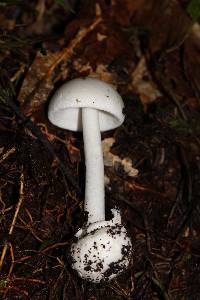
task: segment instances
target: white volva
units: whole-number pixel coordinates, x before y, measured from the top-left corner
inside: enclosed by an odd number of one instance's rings
[[[95,282],[112,279],[126,269],[130,263],[132,252],[132,248],[131,241],[127,234],[125,227],[121,224],[121,217],[119,211],[115,209],[112,210],[113,218],[107,222],[105,219],[105,201],[104,178],[104,170],[103,157],[101,143],[101,131],[111,130],[121,125],[124,120],[124,116],[122,112],[124,105],[120,96],[111,85],[97,79],[89,78],[73,79],[59,88],[53,97],[50,103],[48,113],[49,120],[55,125],[65,129],[76,131],[83,131],[84,147],[86,171],[85,198],[85,204],[84,209],[88,214],[87,224],[77,232],[76,236],[79,240],[71,246],[72,266],[83,279],[89,280]]]

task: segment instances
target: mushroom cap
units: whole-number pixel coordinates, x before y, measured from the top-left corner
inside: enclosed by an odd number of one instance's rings
[[[120,223],[116,223],[112,221],[104,221],[96,222],[94,227],[93,224],[84,231],[80,230],[77,235],[78,241],[72,245],[71,249],[72,263],[72,267],[78,272],[79,276],[86,280],[91,281],[97,283],[101,281],[110,280],[126,270],[130,263],[132,255],[132,246],[131,241],[127,234],[125,227]]]
[[[59,88],[51,99],[48,110],[48,117],[51,122],[55,125],[61,128],[68,129],[74,131],[82,131],[82,123],[81,108],[93,108],[99,110],[99,122],[101,131],[105,131],[113,129],[121,125],[124,120],[124,116],[122,111],[124,106],[123,101],[121,97],[115,89],[109,84],[102,81],[98,79],[88,77],[86,78],[82,78],[74,79],[66,83]]]

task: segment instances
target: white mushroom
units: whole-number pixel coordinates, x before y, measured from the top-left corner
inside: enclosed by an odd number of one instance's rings
[[[113,129],[121,125],[124,120],[123,109],[123,102],[120,96],[112,86],[100,80],[91,78],[73,79],[62,86],[54,95],[50,103],[48,113],[49,120],[55,125],[65,129],[76,131],[83,131],[84,147],[86,171],[85,202],[84,209],[88,214],[88,220],[84,228],[79,230],[76,235],[78,241],[71,246],[72,266],[82,278],[95,282],[111,279],[127,268],[130,262],[132,251],[132,246],[126,230],[121,223],[121,219],[119,211],[115,209],[111,210],[114,216],[111,221],[105,221],[105,205],[104,170],[103,157],[101,143],[101,136],[100,132]]]

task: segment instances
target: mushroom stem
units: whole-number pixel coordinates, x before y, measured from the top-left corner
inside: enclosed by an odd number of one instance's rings
[[[101,136],[99,122],[99,114],[96,109],[88,108],[82,108],[82,123],[83,129],[84,149],[85,157],[86,173],[85,196],[85,201],[84,210],[88,212],[88,224],[96,222],[105,220],[105,201],[104,178],[104,170],[103,155],[101,143]]]

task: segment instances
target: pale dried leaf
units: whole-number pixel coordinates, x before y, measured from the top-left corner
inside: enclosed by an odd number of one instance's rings
[[[117,169],[120,167],[123,167],[124,171],[128,176],[133,177],[137,176],[139,171],[132,166],[132,161],[131,159],[127,157],[122,159],[118,156],[111,153],[110,150],[115,141],[115,139],[113,138],[107,138],[102,141],[103,154],[104,160],[104,165],[108,167],[111,167]]]
[[[138,94],[144,106],[146,109],[146,105],[158,100],[156,99],[162,95],[155,83],[153,81],[147,67],[145,57],[143,56],[138,63],[138,64],[132,74],[132,81],[131,85],[128,86],[130,90],[134,89],[134,92]]]
[[[113,74],[110,72],[109,72],[107,68],[109,66],[102,64],[98,64],[95,70],[92,67],[89,62],[86,64],[85,65],[81,59],[76,59],[78,60],[74,61],[73,66],[75,69],[77,71],[81,73],[82,72],[88,72],[88,76],[95,78],[97,78],[107,82],[115,85],[115,80]]]
[[[102,34],[98,32],[97,35],[97,41],[101,42],[102,41],[107,38],[107,35]]]

